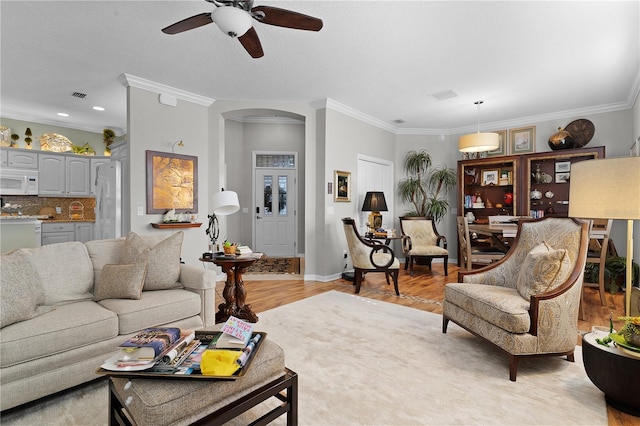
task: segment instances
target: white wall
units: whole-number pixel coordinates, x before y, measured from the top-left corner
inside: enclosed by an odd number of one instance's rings
[[[358,154],[362,154],[391,161],[395,160],[395,134],[379,128],[331,109],[326,109],[325,136],[325,152],[324,177],[322,181],[316,183],[318,189],[324,193],[325,215],[324,243],[323,247],[324,253],[319,260],[319,272],[325,279],[337,277],[343,271],[344,260],[342,256],[343,250],[347,247],[341,219],[345,217],[359,218],[360,208],[357,204],[358,196],[352,192],[358,187],[357,169],[358,165]],[[350,202],[334,202],[334,194],[326,194],[327,182],[333,182],[335,170],[351,172],[351,180],[352,190]]]
[[[162,215],[146,213],[146,150],[170,152],[175,141],[182,140],[185,147],[175,147],[175,153],[198,156],[198,222],[204,222],[201,228],[185,228],[180,230],[184,232],[184,239],[182,249],[182,257],[185,264],[200,265],[198,259],[208,247],[208,239],[205,233],[209,208],[209,186],[211,167],[209,163],[208,127],[208,107],[179,99],[175,108],[158,103],[158,94],[134,87],[128,87],[128,130],[130,150],[130,173],[131,231],[145,235],[170,235],[178,230],[159,230],[151,227],[151,223],[162,221]],[[145,214],[138,216],[137,211],[141,206]],[[216,171],[214,163],[212,171]]]

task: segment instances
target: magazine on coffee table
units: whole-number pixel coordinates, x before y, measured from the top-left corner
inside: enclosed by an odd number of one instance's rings
[[[242,367],[239,363],[237,371],[231,376],[203,375],[200,369],[200,362],[206,349],[215,350],[215,343],[222,332],[218,331],[195,331],[195,339],[171,359],[163,361],[162,359],[150,363],[145,363],[126,365],[118,364],[119,353],[106,360],[96,372],[105,375],[118,377],[176,379],[215,380],[235,380],[245,375],[266,337],[266,332],[252,332],[252,345],[250,349],[237,349],[240,356],[244,352]]]

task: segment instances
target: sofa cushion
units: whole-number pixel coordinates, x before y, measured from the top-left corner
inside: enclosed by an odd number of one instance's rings
[[[518,291],[525,299],[529,300],[531,296],[544,293],[552,290],[561,284],[566,278],[571,269],[571,265],[567,250],[563,249],[556,250],[549,246],[543,242],[532,249],[527,255],[519,271],[516,283],[516,287]]]
[[[16,323],[5,327],[0,334],[0,362],[2,368],[60,353],[113,338],[118,336],[118,320],[116,315],[93,301],[82,301],[56,306],[55,310],[27,321]]]
[[[180,256],[184,232],[180,231],[161,241],[154,245],[145,240],[134,232],[129,233],[126,239],[122,261],[126,263],[147,263],[147,274],[145,279],[144,290],[161,290],[182,287],[178,282],[180,273]]]
[[[107,309],[117,314],[119,323],[119,334],[129,334],[146,328],[169,323],[200,314],[201,308],[201,302],[199,294],[180,289],[171,289],[159,291],[143,291],[140,300],[120,299],[107,299],[97,302]]]
[[[96,282],[94,292],[94,300],[97,301],[105,299],[140,299],[146,273],[146,264],[142,263],[134,264],[108,264],[104,266],[99,277]]]
[[[120,238],[118,239],[112,239],[94,240],[86,242],[85,244],[93,266],[94,272],[94,281],[98,282],[102,269],[107,264],[116,264],[127,263],[122,261],[124,252],[125,238]]]
[[[91,300],[94,281],[93,267],[86,248],[82,242],[65,242],[33,248],[26,248],[20,249],[14,252],[24,254],[42,281],[44,292],[44,305],[57,305],[84,300]]]
[[[22,253],[15,252],[11,255],[3,255],[0,264],[0,313],[0,328],[18,322],[30,319],[50,311],[55,308],[40,305],[44,300],[44,292],[41,281],[35,270]]]
[[[525,333],[529,331],[531,322],[528,310],[530,306],[529,301],[524,299],[515,289],[499,286],[462,283],[450,283],[445,285],[445,300],[486,321],[511,333]]]

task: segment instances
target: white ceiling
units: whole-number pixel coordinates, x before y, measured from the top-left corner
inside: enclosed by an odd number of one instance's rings
[[[474,128],[477,119],[476,100],[485,100],[479,115],[483,127],[535,117],[564,117],[632,107],[640,86],[640,1],[317,1],[309,0],[293,1],[255,0],[255,5],[277,6],[321,18],[325,27],[318,33],[275,27],[253,21],[266,56],[253,60],[236,40],[230,39],[213,24],[176,35],[164,35],[160,29],[186,17],[213,10],[213,5],[204,1],[0,1],[1,34],[1,112],[4,117],[99,131],[105,127],[126,131],[126,90],[117,78],[124,73],[217,100],[270,100],[312,103],[327,99],[402,133],[421,130],[444,132]],[[439,101],[428,95],[453,90],[457,97]],[[86,99],[71,97],[72,92],[86,93]],[[60,111],[71,114],[66,120],[55,115]],[[107,109],[100,113],[91,109],[95,104]]]

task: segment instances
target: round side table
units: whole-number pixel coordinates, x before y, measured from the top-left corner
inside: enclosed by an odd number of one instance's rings
[[[640,358],[629,355],[610,343],[608,347],[596,343],[594,333],[587,333],[582,340],[582,354],[584,367],[589,378],[605,395],[605,399],[610,405],[618,410],[634,416],[640,416]]]

